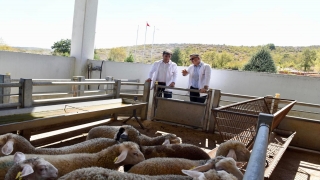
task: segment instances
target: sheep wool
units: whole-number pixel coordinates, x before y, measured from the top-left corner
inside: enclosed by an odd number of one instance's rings
[[[132,164],[136,164],[146,159],[143,155],[140,150],[139,146],[135,143],[131,142],[123,142],[125,143],[118,144],[111,146],[106,149],[99,152],[90,154],[88,153],[82,153],[59,155],[41,155],[27,154],[26,157],[27,159],[35,156],[43,158],[49,162],[59,170],[59,177],[72,171],[77,169],[94,166],[106,168],[113,169],[117,170],[121,165]],[[13,158],[11,155],[0,158],[0,164],[3,163],[3,164],[13,162]],[[0,169],[0,179],[4,179],[3,178],[8,170],[8,166],[5,166],[5,168]]]
[[[192,180],[192,178],[187,176],[173,175],[150,176],[145,175],[141,175],[129,173],[121,173],[121,172],[103,168],[96,167],[93,167],[89,168],[84,168],[73,171],[59,178],[58,180],[118,180],[122,179],[131,180]]]
[[[152,137],[147,136],[142,134],[136,129],[133,126],[129,125],[125,125],[121,126],[99,126],[91,129],[88,133],[87,140],[95,138],[103,137],[108,138],[113,138],[120,141],[131,141],[136,143],[140,145],[151,146],[157,145],[161,145],[166,141],[170,141],[170,144],[180,144],[181,142],[180,138],[178,137],[174,134],[167,134],[162,136]]]
[[[113,139],[105,138],[90,139],[90,140],[79,143],[69,146],[67,146],[59,148],[35,148],[28,140],[23,137],[16,134],[8,133],[0,136],[0,143],[1,151],[0,155],[6,155],[13,154],[18,151],[27,154],[44,154],[55,155],[60,154],[83,153],[95,153],[115,144],[117,144],[117,141]]]

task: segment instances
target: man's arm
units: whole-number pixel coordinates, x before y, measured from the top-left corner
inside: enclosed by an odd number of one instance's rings
[[[153,75],[156,70],[155,65],[155,64],[154,62],[149,73],[148,78],[146,81],[149,82],[153,81],[152,80]]]

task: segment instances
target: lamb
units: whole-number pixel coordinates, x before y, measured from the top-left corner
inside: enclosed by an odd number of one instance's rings
[[[58,170],[50,163],[42,158],[34,157],[35,158],[26,159],[24,154],[20,152],[16,152],[14,156],[14,160],[16,164],[13,165],[9,170],[5,177],[5,180],[21,179],[34,180],[56,179],[58,175]]]
[[[190,169],[196,167],[200,167],[196,170],[201,171],[206,171],[215,167],[215,163],[219,161],[222,158],[218,157],[217,158],[206,160],[191,160],[180,158],[154,158],[148,159],[144,161],[133,166],[128,172],[131,173],[139,174],[144,175],[161,175],[170,174],[183,175],[182,171],[180,170],[185,169]]]
[[[227,173],[228,172],[221,170],[223,171],[217,171],[213,169],[212,169],[208,171],[203,173],[204,172],[200,172],[191,170],[182,170],[183,173],[191,177],[192,177],[197,180],[239,180],[236,177],[231,174]]]
[[[218,156],[216,158],[208,160],[198,160],[198,161],[179,158],[154,158],[146,160],[133,166],[129,171],[129,173],[132,173],[146,175],[159,175],[170,174],[183,175],[182,169],[191,169],[191,167],[193,171],[205,172],[211,169],[222,170],[232,174],[240,180],[242,180],[243,175],[239,169],[237,168],[235,160],[229,157]]]
[[[236,161],[233,158],[229,157],[218,156],[214,159],[216,159],[214,166],[214,169],[218,171],[224,170],[225,171],[231,174],[237,178],[238,180],[242,180],[243,178],[243,173],[238,169]],[[209,170],[212,169],[212,164],[210,168],[210,164],[205,164],[192,169],[194,171],[204,172]]]
[[[216,152],[216,156],[220,156],[231,157],[236,161],[241,162],[248,162],[251,154],[244,144],[238,141],[232,140],[230,140],[220,144]]]
[[[83,142],[69,146],[67,146],[59,148],[36,148],[27,140],[23,137],[16,134],[8,133],[0,136],[0,145],[2,154],[0,153],[3,157],[3,155],[8,155],[17,152],[17,151],[22,152],[26,154],[47,154],[56,155],[60,154],[81,153],[95,153],[115,144],[117,144],[117,141],[112,139],[105,138],[101,138],[93,139]]]
[[[76,180],[74,179],[81,180],[111,180],[109,179],[116,180],[120,179],[133,180],[137,180],[135,179],[144,180],[173,180],[171,179],[178,180],[192,180],[192,178],[187,176],[173,175],[150,176],[145,175],[141,175],[129,173],[121,173],[121,172],[103,168],[96,167],[92,167],[90,168],[84,168],[73,171],[59,178],[58,180]]]
[[[139,147],[136,143],[132,142],[123,142],[125,143],[118,144],[108,147],[108,148],[97,153],[90,154],[86,153],[82,153],[59,155],[26,155],[26,158],[37,156],[45,159],[59,169],[59,177],[68,173],[74,170],[82,168],[95,166],[100,167],[112,169],[118,169],[121,165],[132,164],[136,164],[146,159],[140,151]],[[5,174],[8,170],[8,164],[10,164],[13,158],[11,155],[0,158],[0,179],[4,177]]]
[[[181,142],[180,138],[179,138],[174,134],[167,134],[162,136],[154,137],[149,137],[140,133],[138,130],[133,127],[129,125],[124,125],[122,126],[99,126],[91,129],[88,133],[87,140],[95,138],[103,137],[108,138],[113,138],[120,141],[131,141],[135,142],[140,145],[149,146],[159,145],[166,144],[180,144]]]
[[[209,155],[204,151],[200,148],[194,145],[188,144],[171,144],[167,145],[149,146],[141,146],[141,151],[144,155],[145,159],[148,159],[156,157],[168,157],[183,158],[193,160],[203,160],[210,159]]]

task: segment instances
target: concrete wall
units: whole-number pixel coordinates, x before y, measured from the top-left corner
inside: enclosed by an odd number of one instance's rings
[[[10,73],[12,79],[28,78],[39,79],[71,79],[74,73],[74,68],[75,58],[67,57],[56,56],[46,55],[42,55],[23,53],[14,52],[0,51],[0,74]],[[71,87],[47,86],[49,87],[38,87],[34,88],[34,92],[51,91],[71,91]],[[17,91],[17,88],[12,88],[13,93]]]
[[[222,92],[258,96],[273,95],[280,92],[281,98],[292,99],[302,102],[320,104],[320,78],[300,76],[264,73],[249,72],[225,70],[221,70],[213,69],[211,79],[210,88],[217,89],[221,89]],[[112,76],[115,78],[139,79],[143,81],[148,78],[148,73],[151,68],[150,64],[112,62],[110,61],[105,61],[103,65],[102,78],[106,76]],[[178,82],[176,82],[176,87],[181,87],[186,88],[188,84],[188,78],[182,76],[181,72],[185,67],[178,67]],[[92,74],[92,78],[99,78],[99,71],[94,71]],[[93,66],[100,66],[102,61],[88,61],[93,63]]]

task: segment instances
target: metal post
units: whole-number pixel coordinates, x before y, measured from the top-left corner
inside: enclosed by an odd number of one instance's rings
[[[73,97],[77,97],[85,95],[84,94],[84,85],[73,85],[72,88],[73,93]],[[72,81],[78,82],[82,82],[85,81],[85,77],[83,76],[73,76]]]
[[[20,87],[19,88],[19,102],[21,103],[21,107],[32,107],[32,90],[33,88],[32,79],[23,79],[21,78],[19,82],[23,85]]]
[[[9,103],[10,101],[10,96],[9,96],[11,92],[11,88],[9,87],[0,87],[0,104],[2,104]],[[11,79],[9,74],[5,75],[0,75],[0,83],[11,83]]]
[[[113,90],[114,98],[120,98],[120,94],[121,84],[121,80],[115,80],[115,84]],[[117,120],[118,114],[114,113],[113,115],[113,119],[116,120]]]
[[[113,87],[114,89],[114,85],[110,84],[107,85],[106,84],[104,89],[106,89],[106,94],[111,94],[112,92]],[[105,78],[107,82],[115,81],[113,80],[115,79],[111,76],[106,76]]]
[[[203,131],[207,131],[207,129],[209,126],[209,120],[211,115],[211,111],[213,98],[213,94],[212,91],[213,93],[212,89],[209,89],[207,93],[208,95],[207,94],[207,99],[205,109],[205,115],[203,121],[204,119],[203,128],[202,126],[203,130]]]
[[[158,86],[157,80],[154,85],[153,92],[154,90],[153,95],[152,101],[151,116],[151,120],[154,120],[156,108],[157,108],[157,98],[156,100],[158,93],[157,94]]]
[[[243,179],[246,180],[262,180],[264,179],[264,175],[266,159],[267,148],[268,148],[269,133],[273,117],[272,115],[268,114],[260,113],[259,116],[258,126],[257,127],[258,129],[255,141],[251,155],[246,170],[246,172]]]
[[[212,112],[212,108],[216,108],[219,107],[219,104],[221,96],[221,90],[214,90],[213,96],[212,105],[211,109],[208,111]],[[213,133],[215,132],[215,128],[216,122],[215,120],[216,114],[210,114],[210,118],[209,127],[208,131]]]
[[[142,108],[140,118],[141,116],[141,120],[143,120],[147,119],[147,116],[149,104],[150,90],[151,82],[145,82],[144,85],[143,95],[142,100],[143,102],[147,102],[147,103],[146,107]]]

